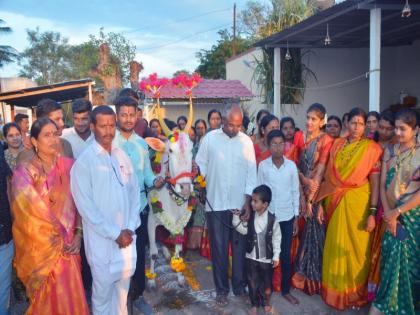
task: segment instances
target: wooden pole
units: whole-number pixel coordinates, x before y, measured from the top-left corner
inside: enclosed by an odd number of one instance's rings
[[[11,121],[14,121],[15,111],[14,105],[11,105]]]
[[[89,85],[88,88],[88,98],[91,103],[92,103],[92,85]]]
[[[232,56],[236,56],[236,3],[234,3],[233,12],[233,34],[232,51]]]

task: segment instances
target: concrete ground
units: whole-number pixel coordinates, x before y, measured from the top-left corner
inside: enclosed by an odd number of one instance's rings
[[[250,305],[247,297],[236,297],[229,294],[229,304],[224,307],[217,306],[214,301],[215,293],[213,284],[211,264],[208,260],[203,258],[193,251],[188,251],[184,258],[190,271],[189,279],[200,287],[193,291],[189,285],[182,287],[178,285],[176,274],[172,272],[168,263],[164,258],[162,254],[159,255],[156,265],[157,279],[157,286],[155,290],[148,289],[145,293],[145,299],[154,307],[154,314],[158,315],[162,314],[173,315],[223,315],[227,314],[238,315],[247,315]],[[319,295],[309,296],[298,290],[293,290],[292,293],[300,300],[300,304],[297,306],[290,305],[279,293],[273,293],[271,301],[276,314],[293,315],[329,315],[338,314],[342,315],[361,314],[368,314],[368,307],[358,310],[354,310],[338,311],[326,306]],[[28,304],[24,303],[13,303],[12,315],[19,315],[23,314]],[[129,314],[139,315],[142,313],[131,309],[129,304]],[[264,314],[263,310],[259,310],[259,314]]]

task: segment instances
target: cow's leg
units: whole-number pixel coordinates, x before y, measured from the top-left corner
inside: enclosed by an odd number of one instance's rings
[[[156,244],[155,229],[156,231],[156,218],[152,211],[149,212],[148,223],[148,233],[149,239],[150,259],[151,257],[150,266],[150,274],[154,276],[155,270],[155,262],[157,258],[158,250]],[[148,286],[151,290],[156,288],[156,279],[148,279]]]
[[[158,251],[156,243],[156,232],[157,222],[156,217],[152,211],[149,212],[148,225],[149,247],[150,249],[150,257],[155,257],[156,260],[158,253]]]
[[[182,272],[177,272],[177,278],[178,284],[182,287],[186,286],[185,285],[185,280],[184,276]],[[175,258],[179,258],[180,257],[180,253],[182,249],[182,244],[176,244],[175,247],[175,251],[174,256]]]

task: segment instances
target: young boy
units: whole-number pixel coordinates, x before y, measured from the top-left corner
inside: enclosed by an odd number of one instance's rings
[[[261,306],[267,314],[273,314],[273,310],[270,303],[273,269],[278,266],[279,262],[281,235],[280,229],[273,214],[267,211],[267,209],[271,201],[271,191],[269,187],[265,185],[260,185],[253,190],[251,203],[253,211],[248,222],[247,236],[246,261],[246,271],[248,283],[249,294],[252,306],[250,314],[257,315],[257,308]]]
[[[283,297],[294,306],[300,303],[290,292],[291,266],[291,248],[293,236],[297,234],[298,230],[299,200],[299,186],[298,171],[294,162],[288,159],[283,156],[285,138],[283,134],[280,130],[271,130],[267,136],[267,143],[272,157],[260,162],[258,170],[258,184],[264,184],[270,187],[272,191],[272,201],[269,208],[270,212],[275,214],[276,220],[279,223],[282,236],[281,243],[281,262],[282,278],[281,289]]]

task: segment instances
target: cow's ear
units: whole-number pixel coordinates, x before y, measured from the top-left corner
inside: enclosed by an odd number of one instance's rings
[[[165,143],[161,140],[157,138],[151,137],[146,137],[145,140],[148,145],[155,151],[160,152],[164,152],[165,150]]]

